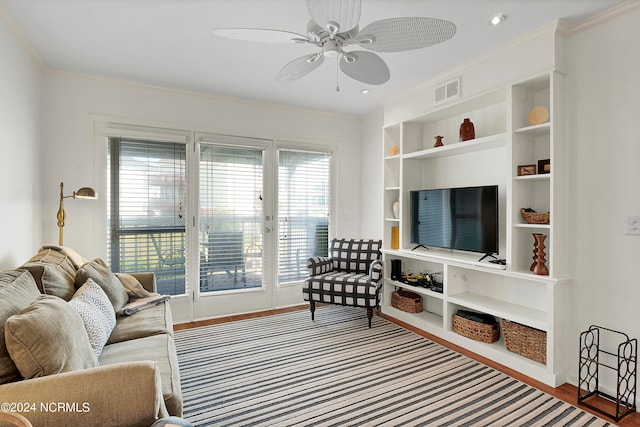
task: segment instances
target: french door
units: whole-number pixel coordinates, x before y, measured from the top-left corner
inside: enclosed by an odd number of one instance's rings
[[[306,276],[306,258],[327,253],[332,194],[331,170],[333,157],[330,151],[321,149],[301,150],[299,144],[288,145],[268,140],[213,134],[195,133],[191,142],[171,142],[146,139],[109,138],[109,262],[115,272],[155,271],[159,292],[173,295],[172,306],[177,320],[189,320],[268,309],[301,302],[299,284]]]

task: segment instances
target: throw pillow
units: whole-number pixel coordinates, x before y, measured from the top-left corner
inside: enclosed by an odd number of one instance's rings
[[[4,330],[6,320],[12,316],[19,313],[25,308],[38,299],[41,294],[32,275],[27,270],[12,270],[0,272],[0,331]],[[6,347],[4,333],[0,333],[0,384],[11,382],[20,379],[20,373],[11,358]]]
[[[28,270],[33,276],[42,294],[55,295],[67,301],[72,297],[75,291],[74,282],[74,278],[76,270],[70,259],[64,253],[50,249],[44,249],[40,251],[19,268]]]
[[[124,287],[127,293],[130,297],[145,298],[151,296],[152,294],[144,288],[140,282],[133,276],[129,274],[123,273],[115,273],[116,277],[117,277]]]
[[[89,338],[89,341],[97,357],[99,357],[116,323],[115,313],[111,303],[103,289],[91,279],[87,279],[84,285],[79,288],[69,303],[79,314],[82,319]]]
[[[91,346],[81,318],[66,301],[54,296],[43,295],[18,314],[11,316],[5,323],[5,339],[8,352],[22,376],[26,379],[94,367],[98,365],[97,359]]]
[[[108,297],[115,311],[120,310],[128,301],[128,295],[125,289],[113,272],[111,272],[102,259],[96,259],[85,264],[77,271],[75,279],[75,286],[79,288],[90,278],[102,288]]]

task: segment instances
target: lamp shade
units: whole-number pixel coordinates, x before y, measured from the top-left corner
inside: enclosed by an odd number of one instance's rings
[[[93,188],[87,187],[83,187],[79,189],[74,193],[74,198],[95,199],[99,198],[97,193]]]

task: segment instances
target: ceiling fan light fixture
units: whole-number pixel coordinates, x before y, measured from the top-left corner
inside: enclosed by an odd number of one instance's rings
[[[489,25],[494,26],[500,25],[502,23],[507,19],[507,15],[501,13],[493,16],[488,20]]]
[[[306,61],[308,63],[314,63],[319,60],[319,54],[315,54],[317,55],[312,55],[307,58]]]
[[[334,58],[338,56],[342,51],[341,45],[338,41],[329,39],[331,40],[324,41],[326,42],[323,45],[323,53],[325,57]]]

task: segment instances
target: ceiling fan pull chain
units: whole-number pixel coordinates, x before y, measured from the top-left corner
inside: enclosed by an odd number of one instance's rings
[[[337,55],[336,58],[336,92],[338,92],[340,91],[339,82],[339,62],[342,55]]]

